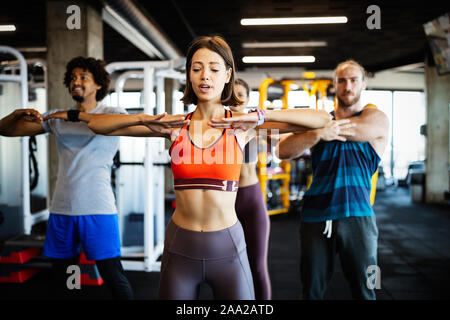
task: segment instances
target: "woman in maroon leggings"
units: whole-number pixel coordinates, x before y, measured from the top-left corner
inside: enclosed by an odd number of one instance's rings
[[[245,147],[244,152],[244,157],[239,180],[239,188],[237,194],[235,208],[238,218],[242,225],[244,231],[248,257],[252,273],[255,292],[255,298],[258,300],[271,300],[271,286],[267,263],[268,245],[270,226],[270,222],[266,208],[266,206],[256,171],[256,166],[258,155],[258,151],[257,138],[253,138]],[[231,111],[242,113],[249,101],[249,85],[243,80],[239,78],[235,80],[235,90],[238,97],[244,103],[230,107]]]

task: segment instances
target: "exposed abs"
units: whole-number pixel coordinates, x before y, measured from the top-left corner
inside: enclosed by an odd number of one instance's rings
[[[236,197],[236,192],[225,192],[213,190],[196,189],[190,190],[180,190],[175,192],[176,198],[176,209],[172,218],[177,225],[183,228],[196,231],[215,231],[230,227],[236,223],[237,217],[234,209],[234,205],[230,207],[230,203],[235,203]]]

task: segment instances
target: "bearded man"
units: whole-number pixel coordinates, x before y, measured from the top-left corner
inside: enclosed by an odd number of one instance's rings
[[[303,298],[308,299],[322,299],[332,276],[338,253],[344,274],[349,284],[354,299],[376,300],[371,271],[377,269],[377,252],[378,230],[370,199],[372,175],[376,172],[387,142],[390,122],[385,114],[372,105],[364,106],[360,98],[362,90],[366,88],[366,73],[363,67],[354,60],[348,60],[339,64],[335,70],[334,85],[338,104],[332,113],[333,121],[323,128],[293,134],[282,139],[277,146],[278,156],[282,159],[297,158],[307,149],[312,149],[313,182],[305,194],[303,208],[301,214],[300,235],[301,249],[300,271],[303,288]]]

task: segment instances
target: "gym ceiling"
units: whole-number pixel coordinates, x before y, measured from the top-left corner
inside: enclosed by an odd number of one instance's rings
[[[423,24],[444,14],[449,11],[449,2],[427,1],[396,1],[302,0],[212,0],[208,1],[188,0],[167,0],[163,1],[133,0],[134,4],[143,11],[148,18],[155,23],[180,51],[184,55],[189,44],[196,36],[215,34],[222,35],[230,44],[234,54],[238,71],[248,68],[280,67],[280,64],[247,64],[242,62],[242,56],[265,55],[314,55],[315,63],[282,64],[283,67],[299,67],[312,70],[333,70],[337,63],[350,57],[362,63],[371,72],[423,62],[429,49],[423,29]],[[15,24],[17,29],[15,32],[0,32],[0,44],[19,48],[41,48],[35,52],[23,52],[26,58],[45,58],[46,36],[46,11],[45,0],[26,1],[18,0],[3,1],[0,13],[0,24]],[[109,63],[115,61],[152,60],[147,56],[104,22],[104,59]],[[349,22],[340,24],[270,26],[244,26],[239,23],[242,18],[287,17],[316,17],[318,16],[346,16]],[[259,48],[244,48],[242,43],[271,42],[309,42],[326,42],[327,46],[313,47]],[[366,24],[371,15],[366,9],[371,5],[377,5],[380,9],[380,29],[369,29]],[[102,1],[91,1],[102,7]]]

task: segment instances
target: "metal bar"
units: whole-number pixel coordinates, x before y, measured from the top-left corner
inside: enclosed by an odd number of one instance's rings
[[[21,192],[22,212],[24,225],[23,230],[24,234],[31,235],[31,227],[30,196],[29,173],[29,151],[28,149],[29,137],[21,137],[21,150],[22,178],[22,188]],[[28,100],[28,72],[26,60],[20,52],[13,48],[5,46],[0,46],[0,53],[6,53],[15,56],[19,62],[20,70],[21,96],[21,108],[27,108],[29,103]]]
[[[144,75],[142,71],[127,71],[120,75],[117,79],[115,85],[115,89],[117,97],[117,107],[121,106],[120,101],[123,90],[125,83],[127,80],[132,78],[139,79],[143,79]]]
[[[106,5],[102,11],[102,20],[110,26],[125,38],[146,54],[151,58],[155,58],[164,59],[164,55],[145,37],[132,25],[129,23],[113,10],[113,9]]]
[[[136,261],[122,260],[121,262],[125,270],[138,271],[146,270],[145,269],[145,263],[141,261]]]
[[[46,209],[39,212],[35,213],[34,213],[30,215],[31,221],[31,225],[33,225],[42,221],[44,221],[48,220],[49,214],[49,213],[48,209]]]
[[[171,69],[164,69],[157,71],[156,74],[157,77],[175,79],[185,81],[186,79],[185,73],[181,73]]]
[[[144,38],[155,47],[162,56],[161,59],[175,59],[181,57],[181,52],[171,40],[167,36],[162,29],[157,26],[148,15],[148,14],[141,11],[132,1],[120,0],[102,0],[104,7],[108,10],[110,14],[114,14],[131,26],[136,30],[142,38]],[[129,35],[125,35],[126,39]]]
[[[395,181],[394,174],[394,161],[395,163],[394,156],[394,91],[391,91],[392,101],[391,109],[392,111],[391,116],[392,114],[391,121],[392,121],[391,126],[391,151],[390,158],[391,166],[390,168],[392,181]]]
[[[144,242],[142,255],[145,261],[139,262],[124,261],[124,268],[128,270],[160,271],[160,262],[156,261],[158,257],[162,254],[164,246],[164,231],[165,227],[164,214],[164,169],[158,166],[162,164],[166,164],[168,156],[164,154],[164,142],[159,138],[146,138],[144,165]],[[164,78],[170,78],[184,80],[185,76],[180,73],[170,69],[178,68],[185,64],[185,58],[166,61],[147,61],[115,62],[106,66],[106,70],[110,73],[131,69],[143,70],[142,72],[136,71],[130,71],[118,77],[116,81],[116,92],[118,95],[118,103],[120,106],[120,94],[123,90],[124,83],[128,77],[144,77],[143,86],[144,104],[143,113],[149,114],[153,114],[154,106],[151,105],[151,96],[155,82],[157,85],[157,113],[164,113],[164,99],[161,98],[164,91]],[[123,248],[125,253],[132,254],[127,248]],[[155,196],[155,190],[161,191]],[[156,228],[156,245],[155,242],[155,226]],[[154,180],[158,180],[158,184],[156,186]],[[138,254],[136,251],[133,256]],[[156,149],[157,153],[153,154]],[[136,163],[128,163],[135,165]]]
[[[118,77],[115,84],[115,89],[117,97],[117,103],[116,107],[121,107],[121,97],[123,92],[123,88],[127,80],[131,78],[143,78],[143,71],[129,71],[125,72]],[[116,201],[117,203],[117,207],[120,209],[118,213],[119,217],[119,227],[120,231],[121,243],[125,240],[123,238],[124,232],[123,234],[124,228],[124,219],[122,207],[123,200],[122,197],[122,193],[119,192],[119,196],[118,196]],[[144,163],[124,163],[120,162],[120,165],[136,165],[134,164],[144,165]],[[118,185],[121,185],[120,179],[120,175],[121,174],[117,175],[118,179]]]
[[[150,271],[154,256],[153,250],[154,244],[154,217],[153,206],[154,202],[153,193],[152,164],[153,160],[151,146],[152,148],[151,139],[146,137],[144,165],[145,174],[144,181],[144,257],[145,270]],[[144,113],[151,114],[152,109],[151,106],[151,94],[153,90],[153,86],[154,68],[145,65],[144,70]]]
[[[105,68],[110,74],[116,71],[121,70],[133,69],[156,68],[173,68],[180,63],[173,60],[165,60],[163,61],[133,61],[119,62],[115,62],[108,64]]]
[[[16,82],[20,82],[22,81],[22,77],[21,76],[13,75],[9,75],[1,74],[0,77],[0,81],[5,81]]]

